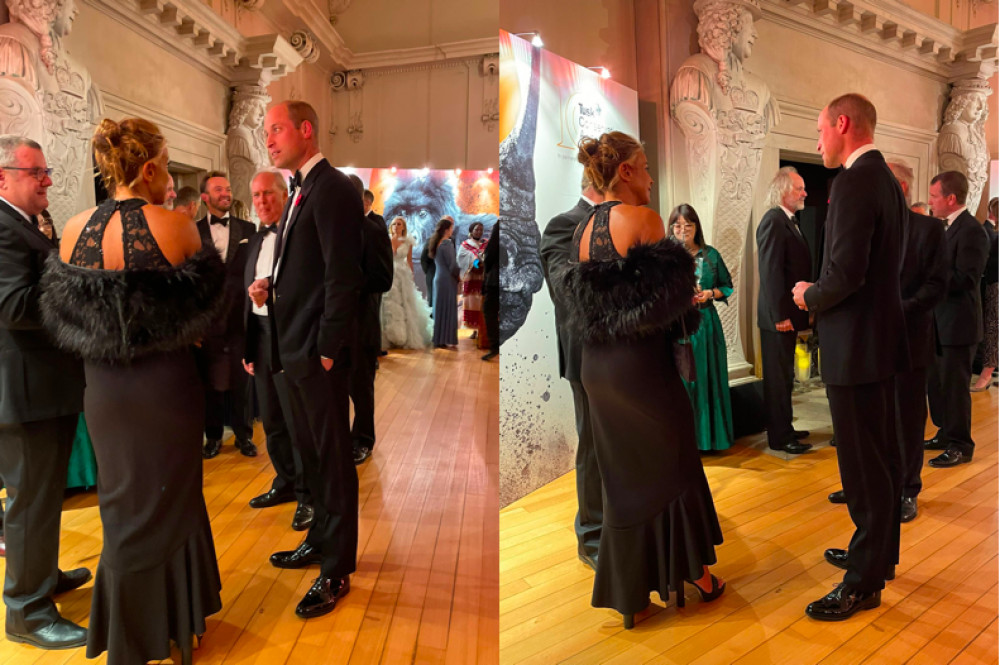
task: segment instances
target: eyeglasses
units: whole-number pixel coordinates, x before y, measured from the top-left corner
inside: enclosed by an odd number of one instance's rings
[[[7,166],[0,166],[0,169],[24,171],[28,173],[29,176],[41,182],[47,177],[51,177],[53,170],[52,168],[30,167],[32,168]]]

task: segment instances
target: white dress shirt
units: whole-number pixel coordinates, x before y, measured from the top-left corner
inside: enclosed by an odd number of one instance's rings
[[[964,205],[954,211],[945,218],[947,227],[949,228],[958,216],[962,214],[968,208]]]
[[[787,208],[782,204],[779,204],[779,206],[785,213],[789,219],[789,220],[793,222],[793,226],[798,234],[801,235],[801,231],[795,219],[795,214]]]
[[[227,257],[229,242],[231,221],[228,214],[220,218],[227,220],[226,225],[209,223],[209,228],[212,240],[215,247],[218,251],[223,261],[227,261]],[[210,213],[208,213],[207,221],[215,216]]]
[[[851,168],[858,158],[864,154],[873,150],[878,150],[875,145],[870,143],[862,146],[855,150],[847,159],[844,165],[846,170],[847,169]]]
[[[255,267],[255,280],[271,276],[273,264],[273,254],[277,236],[276,233],[269,232],[264,235]],[[255,315],[268,316],[268,309],[266,305],[259,307],[255,304],[252,304],[252,310]],[[267,227],[262,224],[261,228],[262,230]]]
[[[0,196],[0,200],[1,200],[12,208],[17,212],[30,224],[37,227],[37,221],[28,215],[24,210],[13,204],[2,196]]]

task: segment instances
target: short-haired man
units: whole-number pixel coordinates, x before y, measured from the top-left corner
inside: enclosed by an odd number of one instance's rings
[[[934,361],[929,367],[927,392],[932,421],[940,428],[934,437],[925,443],[925,448],[945,451],[928,462],[933,467],[952,467],[972,460],[975,444],[971,437],[971,396],[969,392],[973,358],[977,345],[983,336],[982,312],[979,285],[989,254],[989,238],[981,225],[965,208],[968,184],[965,175],[955,171],[946,171],[935,176],[930,184],[929,201],[934,216],[945,220],[947,226],[945,254],[949,270],[946,298],[934,308],[934,322],[937,342]]]
[[[908,351],[899,282],[906,202],[900,187],[873,142],[877,111],[868,99],[858,94],[846,94],[830,102],[817,119],[818,149],[827,168],[845,167],[832,184],[825,233],[825,255],[816,284],[797,282],[792,295],[798,307],[815,312],[823,359],[822,373],[827,389],[834,430],[837,438],[838,461],[849,511],[856,528],[848,550],[830,548],[823,554],[829,563],[847,570],[843,580],[834,591],[807,606],[807,616],[830,621],[847,619],[859,610],[877,608],[885,579],[894,577],[894,566],[898,562],[900,499],[899,474],[890,470],[899,467],[899,450],[895,434],[894,375],[908,366]]]
[[[198,190],[189,186],[185,186],[178,191],[174,203],[174,210],[187,216],[194,223],[195,217],[201,204],[201,197]]]
[[[229,419],[235,438],[235,445],[244,456],[253,457],[258,453],[252,441],[252,410],[249,378],[242,366],[242,351],[245,346],[243,308],[245,297],[243,281],[247,260],[249,239],[256,233],[253,223],[229,215],[233,200],[230,183],[224,171],[211,171],[201,181],[201,201],[206,205],[207,215],[196,223],[204,245],[214,245],[227,266],[225,288],[227,303],[222,315],[203,341],[198,354],[206,384],[205,389],[206,417],[203,456],[207,459],[217,456],[220,452],[228,400]]]
[[[929,210],[928,205],[924,202],[917,202],[910,205],[910,210],[916,213],[921,215],[928,216]]]
[[[807,329],[810,325],[808,313],[798,309],[791,297],[791,291],[795,284],[811,278],[811,258],[809,249],[794,214],[804,208],[807,195],[804,181],[795,168],[788,166],[778,170],[770,185],[767,202],[769,208],[762,218],[756,232],[760,281],[758,300],[758,326],[760,330],[764,400],[766,409],[768,445],[771,449],[796,454],[806,452],[812,445],[797,440],[808,436],[808,431],[795,431],[792,425],[793,414],[791,397],[794,381],[794,353],[797,331]]]
[[[174,208],[176,199],[178,195],[175,187],[175,183],[172,175],[169,175],[166,195],[162,207],[167,210],[173,210]]]
[[[305,482],[301,457],[292,440],[294,436],[288,424],[291,418],[291,407],[284,383],[275,380],[275,365],[273,359],[273,340],[269,315],[269,302],[259,306],[245,298],[244,314],[246,323],[246,331],[243,361],[245,370],[253,376],[269,458],[276,474],[268,491],[251,499],[249,505],[253,508],[266,508],[293,501],[298,502],[292,523],[293,530],[304,530],[310,527],[314,518],[312,500]],[[260,228],[248,244],[243,288],[247,288],[257,279],[271,275],[278,222],[288,197],[286,182],[280,171],[272,168],[258,172],[251,180],[252,203],[260,221]]]
[[[35,217],[48,207],[47,189],[52,186],[51,174],[39,143],[16,136],[0,136],[0,396],[0,475],[7,488],[7,507],[4,525],[7,548],[3,596],[6,607],[6,639],[50,650],[84,646],[87,630],[60,616],[52,596],[74,589],[92,577],[86,568],[62,572],[58,567],[60,520],[68,465],[79,413],[83,410],[84,374],[81,361],[55,347],[43,329],[40,312],[41,276],[46,257],[57,249],[54,241],[42,234]]]

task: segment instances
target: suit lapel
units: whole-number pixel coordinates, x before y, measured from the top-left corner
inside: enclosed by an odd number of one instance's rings
[[[312,178],[300,191],[295,197],[295,201],[288,213],[288,217],[283,230],[283,236],[280,255],[276,254],[275,259],[277,270],[274,276],[274,280],[277,281],[278,277],[284,266],[283,256],[286,252],[293,231],[293,227],[301,209],[304,207],[307,198],[313,189],[316,179]],[[321,161],[313,170],[315,171],[322,163]]]
[[[226,262],[230,263],[235,256],[239,243],[242,239],[242,225],[238,224],[236,219],[230,216],[228,224],[229,228],[228,242],[228,246],[226,258]]]
[[[30,225],[24,217],[10,206],[4,202],[0,200],[0,211],[6,214],[0,214],[0,220],[19,233],[34,247],[41,251],[49,251],[56,248],[56,244],[46,236],[34,225]]]

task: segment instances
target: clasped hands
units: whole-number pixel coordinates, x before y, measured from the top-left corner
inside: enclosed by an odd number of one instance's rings
[[[814,285],[813,283],[801,281],[796,283],[792,290],[793,300],[796,305],[803,311],[808,311],[808,306],[805,301],[804,296],[807,289]]]

